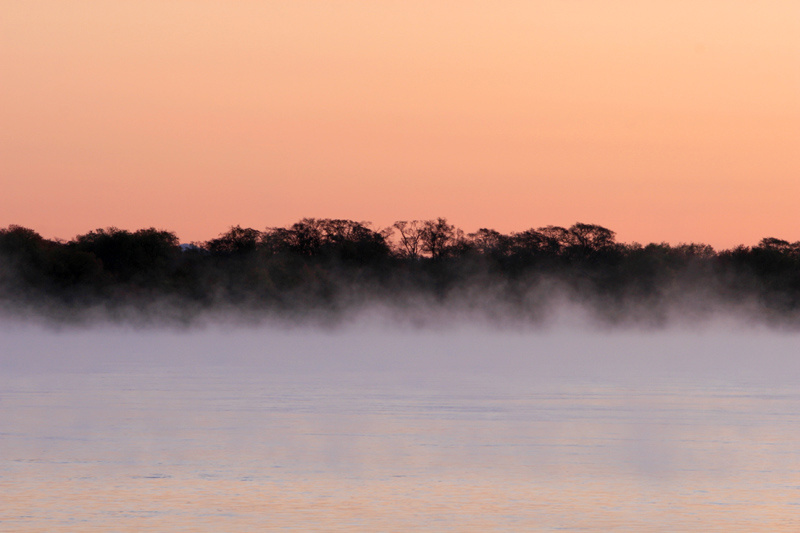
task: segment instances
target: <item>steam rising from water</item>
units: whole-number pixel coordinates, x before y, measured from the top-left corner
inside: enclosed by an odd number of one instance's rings
[[[574,319],[536,328],[501,328],[477,321],[441,322],[435,327],[421,327],[390,321],[395,317],[374,313],[372,317],[334,326],[301,326],[279,322],[245,325],[229,323],[179,329],[165,328],[139,328],[96,324],[89,327],[59,327],[6,320],[0,324],[3,348],[0,359],[3,371],[100,371],[120,365],[127,367],[177,368],[195,372],[205,368],[251,371],[325,374],[329,372],[374,373],[425,380],[444,375],[478,374],[484,380],[539,382],[562,378],[599,381],[685,379],[793,381],[800,376],[800,335],[732,321],[708,322],[698,327],[676,326],[654,329],[623,328],[609,329]]]
[[[246,326],[231,322],[179,329],[94,325],[77,329],[6,320],[0,327],[0,478],[14,481],[0,488],[0,499],[11,504],[0,516],[17,531],[146,528],[156,519],[162,531],[194,529],[250,531],[254,528],[467,530],[552,528],[602,530],[689,530],[702,519],[704,531],[752,531],[768,513],[777,531],[795,515],[797,502],[786,495],[796,490],[800,363],[800,335],[728,322],[650,330],[630,328],[605,329],[573,318],[538,328],[503,328],[469,320],[441,322],[434,328],[395,322],[392,314],[375,315],[332,327],[300,326],[277,322]]]

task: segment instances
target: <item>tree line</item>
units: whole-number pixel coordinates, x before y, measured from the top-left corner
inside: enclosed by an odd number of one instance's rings
[[[134,307],[145,310],[164,305],[192,314],[211,309],[263,310],[276,313],[339,312],[369,302],[399,305],[421,302],[446,309],[459,306],[486,311],[502,308],[508,315],[532,320],[546,315],[556,298],[580,304],[605,320],[659,320],[677,307],[701,314],[720,308],[752,310],[772,320],[793,321],[800,310],[800,244],[769,237],[750,247],[742,245],[717,252],[707,244],[617,243],[615,232],[595,224],[576,223],[570,227],[548,226],[506,234],[486,228],[467,234],[444,219],[399,221],[386,228],[373,228],[369,223],[340,219],[305,218],[290,226],[260,230],[235,226],[212,240],[181,245],[175,233],[153,228],[130,231],[112,227],[91,231],[67,241],[45,239],[32,229],[13,225],[0,230],[0,302],[6,311],[24,310],[78,313],[100,305],[107,309]]]

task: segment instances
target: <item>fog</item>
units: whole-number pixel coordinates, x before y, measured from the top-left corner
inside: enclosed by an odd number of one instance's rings
[[[780,525],[794,519],[797,502],[786,495],[796,493],[800,363],[800,335],[728,318],[654,328],[607,326],[565,309],[558,318],[534,327],[471,319],[403,320],[390,310],[375,309],[349,321],[314,325],[280,320],[245,323],[231,319],[177,327],[167,325],[142,327],[96,322],[75,327],[56,322],[7,319],[0,322],[0,478],[13,480],[0,488],[7,509],[0,508],[0,521],[17,531],[115,529],[148,530],[157,521],[159,531],[246,531],[282,528],[309,530],[525,530],[542,529],[648,531],[697,529],[726,532],[759,530],[765,511]]]
[[[747,323],[730,318],[655,328],[604,327],[579,316],[565,317],[537,327],[500,327],[496,324],[471,319],[440,321],[423,327],[399,320],[395,315],[374,310],[366,316],[333,325],[300,325],[283,321],[263,321],[249,325],[231,321],[179,328],[164,326],[134,327],[99,323],[77,326],[7,319],[0,322],[0,369],[5,373],[101,372],[121,368],[179,369],[188,372],[216,371],[321,375],[338,374],[362,374],[373,379],[416,381],[443,380],[443,386],[467,377],[487,383],[516,384],[571,381],[608,383],[682,381],[792,383],[800,377],[800,334]]]
[[[179,245],[176,234],[154,228],[129,231],[111,227],[80,235],[67,242],[47,240],[31,229],[13,225],[0,230],[0,319],[36,321],[93,328],[99,325],[199,328],[203,327],[322,328],[360,329],[362,323],[385,322],[385,326],[428,330],[485,324],[498,329],[538,330],[577,324],[591,327],[693,329],[729,322],[800,330],[800,244],[766,236],[759,244],[717,251],[707,244],[617,243],[614,231],[592,224],[577,223],[570,227],[548,226],[505,235],[487,228],[468,235],[443,219],[401,221],[379,230],[352,220],[306,218],[288,227],[259,229],[236,227],[207,242]]]

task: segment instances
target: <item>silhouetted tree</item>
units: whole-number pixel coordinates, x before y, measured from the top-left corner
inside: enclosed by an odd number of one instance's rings
[[[572,241],[576,245],[589,250],[597,251],[614,245],[615,237],[615,232],[598,225],[577,223],[569,228],[569,232],[575,237]]]
[[[273,253],[288,252],[303,256],[336,258],[347,261],[370,262],[389,253],[389,248],[384,235],[371,229],[369,223],[338,219],[322,219],[306,218],[288,228],[268,228],[262,238],[262,244]]]
[[[103,281],[103,264],[93,253],[70,249],[64,246],[58,246],[53,249],[48,258],[46,272],[48,279],[47,289],[58,291],[72,291],[64,295],[71,298],[78,296],[88,297],[95,296],[98,288],[98,282]]]
[[[424,252],[430,253],[432,259],[437,259],[442,257],[453,243],[456,236],[456,230],[454,226],[447,223],[446,219],[442,218],[424,221],[421,234],[421,247]]]
[[[113,227],[98,229],[77,237],[68,245],[79,252],[91,253],[101,261],[104,270],[120,281],[128,281],[133,280],[154,282],[164,278],[171,262],[180,251],[177,236],[171,232],[152,228],[139,230],[133,233]]]
[[[7,255],[34,255],[40,250],[45,240],[34,230],[17,225],[11,225],[6,228],[0,229],[0,253]]]
[[[244,228],[237,225],[232,227],[226,232],[221,234],[218,238],[210,240],[205,244],[205,248],[214,254],[220,255],[243,254],[255,251],[261,236],[261,232],[252,228]]]
[[[45,283],[44,274],[48,244],[54,244],[44,239],[34,230],[17,225],[11,225],[7,228],[0,230],[0,281],[5,287],[6,291],[10,291],[14,284],[14,290],[20,290],[24,292],[41,287]],[[18,287],[18,282],[23,284]]]
[[[543,248],[550,253],[560,253],[563,249],[577,244],[576,236],[568,229],[558,226],[547,226],[538,228],[537,232],[544,237],[544,244]]]
[[[416,220],[410,221],[398,221],[394,223],[392,227],[398,230],[399,234],[399,250],[402,255],[411,258],[418,258],[422,250],[424,226],[423,222]]]
[[[145,305],[162,296],[191,309],[227,306],[295,313],[311,310],[339,310],[364,295],[387,299],[420,297],[446,303],[459,299],[482,305],[475,295],[490,294],[522,313],[531,311],[531,294],[557,285],[611,320],[637,308],[656,315],[678,295],[691,295],[692,306],[711,301],[727,306],[758,305],[781,320],[800,319],[800,244],[768,236],[752,247],[740,246],[718,252],[707,244],[617,244],[614,232],[599,225],[577,223],[569,227],[547,226],[507,235],[484,227],[468,236],[442,218],[423,221],[399,221],[385,230],[375,231],[369,223],[340,219],[305,218],[290,226],[262,231],[236,226],[198,248],[180,247],[174,233],[153,228],[129,231],[111,227],[79,235],[69,242],[47,240],[31,229],[13,225],[0,230],[0,298],[7,309],[16,304],[79,310],[100,302],[109,308],[119,305]],[[395,246],[388,241],[393,232]]]
[[[492,254],[507,249],[509,238],[495,230],[484,228],[480,228],[479,230],[468,235],[477,251],[484,254]]]

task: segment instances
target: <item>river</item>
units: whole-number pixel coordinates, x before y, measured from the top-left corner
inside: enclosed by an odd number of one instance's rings
[[[423,329],[358,323],[333,329],[271,325],[257,327],[223,326],[182,330],[102,327],[55,329],[31,324],[4,322],[0,336],[0,530],[18,532],[171,531],[727,531],[798,531],[800,520],[800,335],[729,325],[644,331],[562,326],[539,330],[504,330],[472,324]]]

